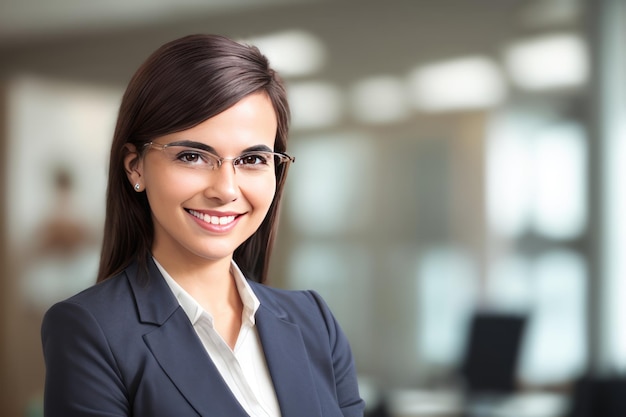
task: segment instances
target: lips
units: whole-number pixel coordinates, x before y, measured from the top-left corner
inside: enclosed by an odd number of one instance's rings
[[[207,223],[214,225],[227,225],[233,222],[237,216],[233,215],[217,216],[204,213],[189,209],[188,212],[195,217]]]

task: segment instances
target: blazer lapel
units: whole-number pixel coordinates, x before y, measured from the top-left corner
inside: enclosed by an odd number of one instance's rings
[[[183,309],[179,305],[154,263],[150,260],[149,265],[149,279],[145,282],[138,280],[136,270],[133,274],[131,266],[127,272],[136,300],[141,322],[156,324],[158,327],[143,336],[145,342],[164,371],[195,410],[202,416],[221,415],[232,417],[248,417],[247,413],[242,408],[224,381],[208,355]]]
[[[283,416],[318,417],[322,416],[319,402],[317,398],[315,385],[309,365],[310,359],[307,354],[300,330],[296,325],[283,320],[270,310],[262,303],[256,314],[256,324],[264,350],[267,363],[274,385],[281,411]]]
[[[182,394],[201,416],[249,416],[242,408],[224,381],[199,340],[183,309],[179,308],[166,323],[154,331],[144,335],[144,340],[163,369]]]

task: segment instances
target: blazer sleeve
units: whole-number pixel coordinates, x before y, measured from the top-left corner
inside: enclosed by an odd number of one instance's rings
[[[349,342],[343,331],[326,303],[320,295],[314,291],[309,291],[317,304],[322,314],[326,324],[329,335],[329,341],[332,354],[332,361],[335,381],[337,400],[344,417],[362,417],[364,414],[365,403],[360,396],[358,386],[357,374]]]
[[[44,402],[44,416],[49,417],[122,417],[131,415],[127,394],[113,355],[108,345],[105,335],[93,315],[82,306],[71,302],[62,302],[53,306],[46,314],[42,323],[42,341],[46,372]]]

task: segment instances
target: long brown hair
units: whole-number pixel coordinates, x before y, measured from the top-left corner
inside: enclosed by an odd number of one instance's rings
[[[102,281],[118,273],[136,259],[145,270],[150,255],[154,232],[150,209],[145,193],[136,193],[127,179],[124,167],[124,158],[127,152],[125,144],[132,144],[138,149],[156,137],[188,129],[222,112],[250,94],[262,91],[269,96],[277,116],[278,126],[274,146],[276,152],[285,152],[290,114],[283,82],[274,70],[270,68],[267,58],[255,47],[241,44],[219,35],[191,35],[170,42],[158,48],[134,74],[122,99],[110,154],[104,237],[97,281]],[[234,252],[234,259],[247,277],[261,283],[266,279],[272,245],[276,233],[278,213],[288,164],[281,164],[276,169],[277,186],[272,204],[259,229]]]

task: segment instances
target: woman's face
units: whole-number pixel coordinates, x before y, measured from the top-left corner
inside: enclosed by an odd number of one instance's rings
[[[163,265],[186,262],[230,260],[235,249],[256,231],[267,214],[276,190],[276,182],[273,158],[264,159],[262,151],[273,151],[277,127],[276,115],[270,99],[263,93],[257,93],[246,97],[227,110],[190,129],[156,138],[129,175],[132,184],[140,183],[140,190],[145,189],[151,209],[154,231],[153,254]],[[209,153],[226,159],[211,170]],[[238,160],[231,160],[245,153],[250,156]],[[185,146],[174,146],[175,142]]]

